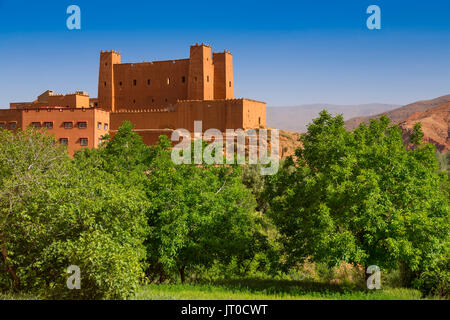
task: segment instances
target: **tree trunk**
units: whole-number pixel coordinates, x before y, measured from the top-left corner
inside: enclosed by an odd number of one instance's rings
[[[14,287],[17,288],[18,288],[20,283],[19,279],[16,274],[13,268],[8,265],[7,260],[7,259],[6,240],[4,236],[2,238],[3,246],[2,251],[2,255],[5,265],[5,271],[9,273],[13,279]]]
[[[182,266],[179,270],[180,275],[182,284],[186,283],[185,282],[185,266]]]
[[[161,284],[165,281],[166,277],[164,271],[161,271],[160,274],[159,280],[159,284]]]

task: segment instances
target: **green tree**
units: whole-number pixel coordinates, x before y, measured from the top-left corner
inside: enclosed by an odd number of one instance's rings
[[[343,261],[366,266],[377,265],[382,268],[403,268],[406,284],[423,271],[433,267],[449,248],[449,208],[448,199],[440,187],[445,178],[438,170],[434,147],[429,144],[424,145],[416,138],[421,137],[420,127],[415,128],[413,140],[417,145],[408,151],[403,143],[401,130],[397,126],[389,127],[389,119],[385,117],[371,121],[369,126],[362,124],[353,132],[345,131],[342,116],[333,117],[323,110],[318,117],[308,127],[308,132],[300,137],[304,146],[296,151],[297,160],[289,159],[277,175],[268,178],[265,194],[270,206],[267,212],[280,232],[288,264],[302,262],[308,257],[317,262],[326,262],[334,266]]]
[[[252,214],[256,202],[250,191],[243,185],[240,168],[224,166],[194,165],[176,165],[171,161],[170,143],[166,137],[162,136],[160,141],[154,150],[154,157],[149,170],[147,192],[150,207],[148,214],[150,233],[147,243],[150,270],[154,273],[159,273],[161,282],[166,275],[172,272],[178,272],[183,283],[185,279],[185,269],[196,266],[210,267],[215,260],[224,263],[228,263],[240,254],[252,254],[247,251],[253,246],[255,231]]]
[[[78,164],[77,160],[71,161],[63,147],[55,142],[50,136],[29,129],[24,132],[11,133],[5,130],[0,132],[0,247],[2,254],[0,268],[7,270],[7,273],[0,273],[0,287],[4,289],[25,290],[42,290],[44,294],[59,292],[60,298],[64,296],[86,298],[125,298],[131,295],[139,282],[146,251],[143,242],[146,236],[145,196],[141,190],[122,185],[114,175],[98,168],[94,165]],[[66,286],[67,266],[78,263],[86,269],[81,269],[84,288],[78,292],[68,292]],[[106,273],[110,275],[106,283],[101,279]],[[111,262],[117,257],[116,266]],[[129,270],[127,274],[122,273],[125,269]],[[86,249],[83,255],[80,250]]]

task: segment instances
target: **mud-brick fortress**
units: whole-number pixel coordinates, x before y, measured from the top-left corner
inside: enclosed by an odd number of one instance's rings
[[[101,51],[100,56],[98,91],[98,98],[92,98],[85,92],[79,91],[64,95],[55,94],[50,90],[43,93],[34,102],[10,103],[10,109],[0,110],[0,128],[15,130],[32,126],[38,129],[44,128],[63,144],[67,144],[69,153],[83,147],[97,147],[101,141],[101,136],[107,133],[114,134],[126,119],[134,124],[136,133],[142,136],[145,143],[153,145],[161,134],[171,135],[173,130],[181,128],[194,132],[194,121],[202,120],[202,131],[213,127],[224,132],[228,129],[248,129],[266,126],[266,103],[242,98],[234,99],[234,89],[232,53],[227,51],[212,54],[209,44],[195,44],[190,47],[190,56],[186,59],[133,63],[121,63],[121,53],[114,51]]]

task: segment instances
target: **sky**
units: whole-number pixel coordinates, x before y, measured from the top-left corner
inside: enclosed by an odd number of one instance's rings
[[[209,43],[214,51],[231,50],[233,54],[235,96],[265,101],[270,106],[290,106],[315,103],[348,104],[378,103],[403,104],[450,94],[450,0],[418,1],[389,0],[269,1],[111,1],[46,1],[0,0],[0,108],[8,108],[10,102],[31,101],[49,88],[58,93],[86,91],[93,97],[97,96],[98,69],[100,50],[116,50],[121,52],[122,62],[136,62],[188,58],[189,46],[197,42]],[[81,30],[69,30],[66,25],[68,5],[77,4],[81,10]],[[365,12],[370,5],[378,5],[381,10],[381,30],[368,30],[366,22],[370,15]]]

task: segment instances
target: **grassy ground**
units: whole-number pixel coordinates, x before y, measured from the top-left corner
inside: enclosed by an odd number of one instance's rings
[[[135,299],[142,300],[314,300],[321,299],[344,300],[417,300],[422,298],[420,292],[412,289],[396,288],[384,288],[380,290],[352,290],[338,285],[306,281],[262,280],[231,280],[211,283],[197,284],[173,284],[151,285],[141,287],[137,293]],[[32,300],[41,299],[43,298],[32,294],[0,293],[0,300]]]
[[[397,288],[386,288],[379,290],[349,290],[337,285],[323,284],[315,282],[297,281],[255,280],[238,280],[234,281],[218,282],[212,284],[176,284],[150,285],[141,288],[137,294],[136,299],[149,300],[262,300],[302,300],[323,299],[346,300],[414,300],[421,299],[421,293],[417,290]]]

